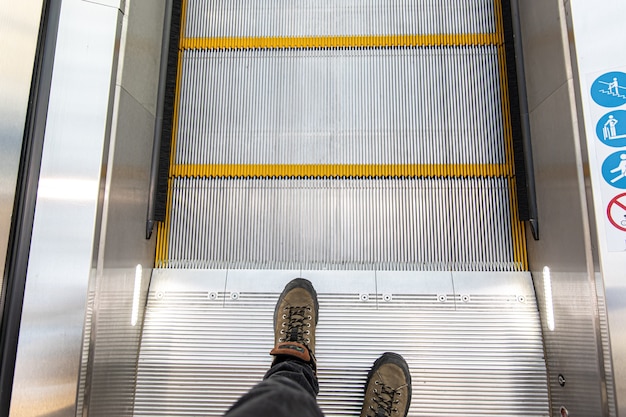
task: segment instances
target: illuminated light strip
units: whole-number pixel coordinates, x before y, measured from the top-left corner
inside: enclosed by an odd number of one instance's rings
[[[504,37],[500,34],[482,33],[484,34],[433,34],[411,35],[389,35],[367,36],[360,35],[344,36],[283,37],[234,37],[212,38],[187,38],[181,39],[181,48],[187,50],[191,49],[218,50],[261,49],[291,49],[366,48],[411,47],[471,46],[480,46],[501,45]]]
[[[171,167],[170,174],[175,177],[208,177],[212,178],[235,177],[311,177],[315,178],[326,177],[430,177],[448,178],[505,177],[510,176],[510,168],[505,164],[182,164],[181,164]]]
[[[500,39],[498,46],[498,56],[500,79],[501,100],[504,134],[505,156],[507,166],[509,167],[511,180],[509,182],[509,186],[511,221],[511,230],[513,242],[513,251],[514,261],[519,264],[524,271],[528,270],[528,263],[524,225],[519,218],[516,188],[517,185],[514,176],[514,163],[512,131],[512,126],[510,116],[510,104],[506,58],[504,46],[504,26],[501,0],[494,0],[494,12],[496,20],[496,32]]]

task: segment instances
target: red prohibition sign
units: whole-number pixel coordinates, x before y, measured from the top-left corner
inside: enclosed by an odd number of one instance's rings
[[[613,226],[622,231],[626,232],[626,192],[617,196],[611,200],[608,206],[607,211],[607,215],[609,220]],[[620,208],[624,211],[624,216],[618,219],[615,219],[612,214],[612,208]]]

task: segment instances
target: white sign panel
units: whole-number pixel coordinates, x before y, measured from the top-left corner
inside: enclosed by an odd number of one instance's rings
[[[600,192],[605,215],[604,221],[607,249],[611,252],[619,252],[626,251],[626,67],[621,70],[610,71],[597,74],[589,74],[587,81],[589,87],[587,91],[588,106],[590,111],[586,121],[595,127],[594,149],[597,160],[597,175],[601,176]]]

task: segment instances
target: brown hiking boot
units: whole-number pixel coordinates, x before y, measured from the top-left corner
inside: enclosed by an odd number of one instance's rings
[[[410,406],[412,390],[411,385],[411,378],[408,365],[402,356],[395,353],[387,352],[377,359],[369,373],[366,384],[363,408],[361,412],[361,417],[406,417]]]
[[[309,363],[314,370],[316,369],[315,356],[315,331],[317,323],[319,309],[316,292],[310,281],[302,278],[297,278],[288,283],[280,296],[276,306],[274,315],[275,345],[270,354],[276,356],[283,355],[295,357]]]

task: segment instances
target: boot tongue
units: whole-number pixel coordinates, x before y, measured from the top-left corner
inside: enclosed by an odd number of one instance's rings
[[[388,415],[386,411],[381,407],[378,407],[375,417],[388,417]]]
[[[391,410],[393,406],[393,402],[395,393],[395,390],[392,389],[383,384],[381,384],[380,392],[378,393],[376,402],[377,406],[375,417],[389,417],[391,414]]]
[[[303,337],[302,335],[305,316],[304,315],[304,307],[291,307],[289,313],[288,322],[287,327],[288,325],[286,340],[293,342],[303,343]]]
[[[291,328],[288,340],[294,342],[300,342],[299,337],[299,331],[297,327],[292,327],[294,328]]]

